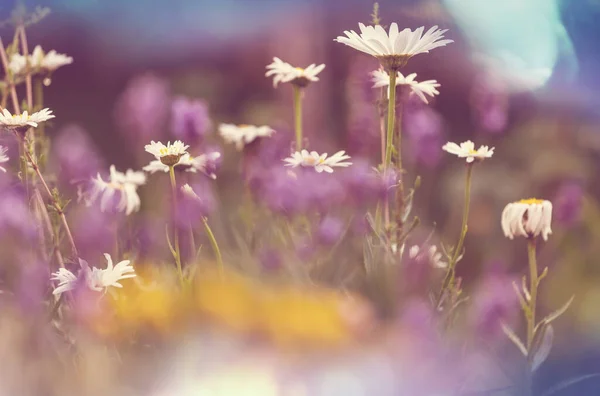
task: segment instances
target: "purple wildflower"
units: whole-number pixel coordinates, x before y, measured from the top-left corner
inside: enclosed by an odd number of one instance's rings
[[[443,125],[441,116],[433,109],[420,103],[415,103],[410,106],[406,106],[403,125],[407,140],[409,159],[412,163],[424,166],[428,168],[434,168],[439,162],[441,158],[442,152],[440,148],[443,144],[442,131]]]
[[[77,183],[95,176],[101,166],[103,161],[86,131],[78,125],[72,124],[63,128],[54,142],[53,147],[53,158],[55,162],[56,169],[56,173],[64,183],[69,184]]]
[[[324,245],[332,245],[336,243],[341,237],[344,232],[344,223],[341,219],[331,216],[326,216],[320,223],[317,228],[316,237],[317,235],[318,242]]]
[[[171,129],[174,136],[190,145],[195,146],[201,144],[203,140],[208,133],[212,125],[212,122],[209,115],[208,106],[205,101],[196,99],[191,99],[184,97],[178,97],[173,100],[171,107]]]
[[[128,84],[117,103],[116,110],[116,119],[119,126],[124,134],[135,141],[141,141],[145,142],[151,139],[159,139],[164,133],[169,103],[169,87],[166,81],[152,74],[147,74],[134,77]]]
[[[584,191],[581,185],[576,182],[564,182],[559,188],[552,202],[553,202],[555,220],[566,227],[570,227],[576,224],[580,221],[581,210]]]

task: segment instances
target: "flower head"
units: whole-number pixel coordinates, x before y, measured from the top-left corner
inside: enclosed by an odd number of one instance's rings
[[[267,70],[268,70],[265,75],[267,77],[273,76],[273,86],[276,88],[279,82],[290,82],[301,87],[307,86],[311,82],[315,82],[320,79],[316,76],[325,68],[325,64],[317,65],[313,63],[306,68],[295,67],[288,63],[282,61],[281,59],[274,57],[272,63],[266,66]]]
[[[173,167],[182,168],[187,172],[196,173],[201,172],[213,179],[216,179],[215,168],[210,165],[221,159],[221,153],[217,151],[213,151],[208,153],[193,157],[188,153],[182,155],[178,162]],[[148,165],[143,168],[143,170],[150,173],[161,172],[168,172],[170,167],[159,160],[153,160]]]
[[[169,166],[173,166],[177,164],[180,160],[183,155],[187,154],[187,149],[189,146],[184,144],[181,140],[175,140],[172,145],[169,141],[166,146],[161,142],[150,141],[152,142],[145,146],[145,151],[155,156],[155,158],[165,165]]]
[[[516,236],[523,236],[527,238],[537,237],[540,233],[545,241],[552,232],[551,228],[552,212],[552,204],[550,201],[532,198],[510,203],[506,206],[502,213],[501,225],[505,236],[512,240]]]
[[[26,110],[22,114],[16,115],[18,114],[12,115],[5,107],[0,115],[0,126],[9,129],[19,130],[24,128],[37,127],[38,123],[46,121],[55,117],[50,109],[46,108],[38,112],[36,112],[30,115]]]
[[[3,163],[8,162],[9,160],[9,158],[7,154],[8,149],[5,147],[0,145],[0,164]],[[4,167],[0,166],[0,170],[4,172],[6,172],[6,170]]]
[[[239,125],[227,124],[220,124],[219,131],[220,134],[226,142],[235,144],[237,149],[240,150],[246,145],[252,142],[258,138],[266,137],[270,137],[275,131],[271,128],[267,126]]]
[[[63,66],[73,63],[73,58],[64,54],[57,53],[54,49],[45,54],[41,46],[37,45],[29,56],[26,57],[18,53],[13,54],[10,59],[9,68],[13,74],[20,75],[26,72],[28,60],[31,68],[31,72],[34,73],[40,71],[50,73]]]
[[[143,172],[138,172],[128,169],[125,174],[116,170],[114,165],[111,164],[109,180],[105,181],[99,173],[96,178],[92,180],[92,189],[90,197],[87,201],[89,206],[92,202],[100,198],[100,207],[103,212],[107,210],[116,194],[120,194],[119,200],[115,208],[120,212],[124,212],[128,215],[139,209],[141,202],[136,188],[146,183],[146,178]]]
[[[413,73],[405,77],[402,73],[398,72],[397,71],[396,86],[401,85],[408,86],[411,90],[411,94],[416,94],[424,103],[428,103],[428,100],[425,95],[432,97],[439,95],[439,91],[437,89],[441,85],[435,80],[429,80],[421,82],[415,81],[417,74]],[[373,83],[374,83],[373,88],[389,87],[389,74],[384,69],[380,69],[372,72],[371,74]],[[389,88],[388,89],[388,98],[389,96]]]
[[[424,26],[412,31],[407,28],[399,31],[397,23],[390,24],[389,34],[379,25],[373,26],[369,26],[359,23],[360,35],[354,31],[344,31],[345,36],[338,36],[335,41],[342,43],[360,51],[376,57],[386,69],[396,71],[400,69],[411,57],[421,53],[427,53],[431,50],[453,42],[453,40],[442,40],[444,33],[448,30],[441,30],[434,26],[423,34]]]
[[[434,268],[446,268],[449,264],[442,260],[442,253],[438,251],[436,245],[431,245],[426,249],[421,249],[421,247],[417,245],[413,245],[409,250],[409,258],[414,259],[419,259],[426,258]]]
[[[329,158],[327,153],[319,154],[315,151],[308,152],[307,150],[301,150],[303,151],[293,153],[289,158],[284,159],[285,165],[293,167],[303,166],[304,167],[312,167],[319,173],[323,172],[332,173],[333,171],[333,167],[347,167],[351,165],[351,162],[342,162],[350,158],[343,150],[336,153]]]
[[[111,256],[104,252],[104,256],[107,262],[107,269],[99,269],[95,267],[90,268],[88,263],[81,259],[79,260],[81,267],[79,275],[85,281],[85,285],[91,290],[96,291],[105,291],[110,287],[122,288],[123,286],[118,282],[124,279],[136,277],[135,271],[131,264],[130,260],[125,260],[114,265]],[[70,271],[60,267],[58,271],[52,274],[51,279],[60,282],[53,292],[54,296],[74,289],[79,281],[77,276]]]
[[[466,163],[471,163],[476,160],[481,160],[492,157],[494,150],[493,146],[491,149],[486,146],[480,146],[480,148],[476,150],[473,142],[469,140],[460,144],[460,147],[458,144],[451,142],[446,143],[442,148],[443,150],[455,155],[456,155],[460,158],[466,158]]]

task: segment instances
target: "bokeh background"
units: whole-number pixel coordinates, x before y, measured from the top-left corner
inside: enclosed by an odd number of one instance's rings
[[[497,147],[494,157],[475,173],[471,221],[460,275],[476,289],[474,280],[497,268],[516,276],[524,273],[526,262],[524,241],[510,242],[501,235],[499,216],[506,202],[535,196],[552,200],[555,206],[554,234],[541,251],[539,261],[550,268],[550,274],[542,288],[543,311],[560,305],[573,294],[577,296],[568,316],[557,322],[555,349],[540,374],[550,386],[556,379],[596,372],[600,369],[600,267],[597,259],[600,255],[599,159],[600,155],[600,52],[598,48],[600,8],[599,0],[485,0],[380,0],[382,24],[396,22],[405,27],[440,25],[456,43],[410,61],[408,70],[419,74],[419,80],[434,79],[441,83],[440,94],[427,108],[406,106],[403,128],[406,137],[405,154],[409,178],[423,177],[416,209],[426,229],[435,229],[441,238],[452,238],[460,225],[463,167],[439,149],[444,142],[468,140]],[[141,115],[159,127],[168,112],[170,95],[183,95],[206,100],[214,126],[221,122],[273,125],[277,129],[291,129],[292,121],[290,86],[275,88],[263,73],[274,55],[295,65],[326,63],[320,82],[311,86],[305,101],[305,129],[313,147],[322,150],[346,149],[351,155],[370,158],[375,164],[379,150],[378,129],[366,74],[378,66],[375,61],[333,41],[336,36],[369,21],[374,2],[363,0],[181,0],[159,1],[137,0],[51,0],[25,4],[51,7],[52,15],[27,31],[31,42],[74,56],[74,64],[54,74],[44,100],[57,116],[49,133],[56,140],[65,129],[79,124],[108,162],[120,168],[139,168],[146,163],[143,146],[131,144],[122,116],[128,100],[148,102]],[[228,201],[237,167],[227,163],[218,183],[224,207],[236,204]],[[7,18],[16,2],[1,0],[0,16]],[[580,385],[582,393],[600,388],[600,381]],[[12,34],[9,27],[3,27],[0,35]]]

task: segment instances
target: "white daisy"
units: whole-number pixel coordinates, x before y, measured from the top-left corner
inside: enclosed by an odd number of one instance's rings
[[[451,142],[446,143],[442,148],[443,150],[455,155],[456,155],[460,158],[466,158],[466,163],[471,163],[476,160],[481,160],[492,157],[494,150],[493,146],[491,149],[486,146],[480,146],[480,148],[476,150],[473,142],[469,140],[460,144],[460,147],[458,144]]]
[[[399,70],[411,57],[421,53],[427,53],[431,50],[453,42],[453,40],[442,40],[444,33],[448,30],[441,30],[434,26],[423,34],[424,26],[412,31],[407,28],[399,31],[397,23],[392,23],[388,33],[379,25],[373,26],[369,26],[359,23],[360,35],[354,31],[344,31],[345,36],[339,36],[334,40],[378,58],[387,70]]]
[[[309,167],[313,167],[319,173],[323,172],[332,173],[333,171],[332,167],[347,167],[351,165],[351,162],[342,162],[345,160],[350,159],[350,156],[345,155],[345,151],[340,151],[328,158],[328,154],[325,153],[320,155],[315,150],[309,153],[306,149],[299,152],[295,152],[288,158],[284,159],[285,166],[298,167],[298,166]]]
[[[311,82],[315,82],[319,80],[317,76],[325,67],[324,63],[320,65],[312,64],[305,68],[295,67],[287,63],[276,57],[274,57],[272,63],[266,66],[268,70],[265,75],[267,77],[273,76],[273,86],[276,88],[279,82],[290,82],[299,86],[303,87],[307,85]]]
[[[187,154],[187,149],[189,146],[184,144],[181,140],[177,140],[172,143],[168,142],[166,146],[161,142],[157,142],[151,141],[151,143],[145,146],[145,151],[155,156],[155,158],[164,164],[168,166],[173,166],[177,164],[183,155]]]
[[[220,134],[226,142],[235,144],[237,149],[240,150],[246,145],[254,141],[255,139],[263,137],[270,137],[275,131],[268,126],[239,125],[229,124],[221,124],[219,127],[219,132]]]
[[[59,282],[57,286],[53,292],[54,296],[60,294],[66,291],[69,291],[74,289],[77,281],[77,277],[71,272],[64,268],[60,268],[57,272],[53,273],[50,279],[55,280]]]
[[[396,82],[396,86],[401,85],[405,85],[411,88],[411,94],[416,94],[424,103],[428,103],[428,100],[425,95],[432,97],[439,95],[439,91],[437,89],[441,85],[435,80],[427,80],[422,82],[418,82],[414,80],[417,76],[416,72],[404,77],[403,73],[397,72]],[[387,72],[382,69],[378,69],[371,73],[373,85],[373,88],[389,87],[389,75]],[[389,88],[388,89],[388,98],[389,96]]]
[[[428,248],[423,253],[418,245],[413,245],[409,250],[409,256],[411,259],[415,259],[418,257],[422,257],[426,254],[429,262],[436,268],[446,268],[448,265],[448,263],[442,260],[442,253],[437,251],[437,247],[434,245],[432,245]]]
[[[42,60],[40,65],[42,69],[52,72],[61,67],[69,64],[73,63],[73,58],[64,54],[58,53],[54,50],[51,50],[44,56]]]
[[[123,286],[118,282],[122,280],[136,277],[135,271],[131,264],[130,260],[125,260],[120,262],[113,266],[113,262],[111,256],[105,252],[104,256],[107,261],[107,269],[90,268],[88,263],[85,260],[79,259],[81,269],[79,274],[85,279],[85,284],[90,290],[99,291],[105,291],[110,287],[122,288]],[[78,281],[78,277],[64,268],[60,268],[58,271],[52,274],[51,279],[60,282],[53,292],[54,296],[74,289]]]
[[[46,108],[38,112],[29,115],[27,111],[25,111],[19,115],[12,115],[5,107],[0,115],[0,126],[9,129],[17,129],[33,127],[37,127],[38,123],[46,121],[55,117],[50,109]]]
[[[73,63],[73,58],[66,55],[58,53],[54,50],[52,50],[47,53],[44,52],[41,46],[37,45],[29,56],[26,57],[18,53],[13,54],[10,59],[9,66],[13,74],[23,74],[26,72],[27,62],[28,61],[31,68],[31,72],[34,73],[38,71],[52,72],[63,66]]]
[[[218,160],[221,156],[221,152],[210,152],[212,153],[202,154],[193,158],[188,152],[180,158],[178,163],[173,166],[178,167],[186,167],[185,171],[193,173],[201,172],[213,179],[216,179],[216,175],[211,171],[209,170],[207,165],[211,162]],[[164,164],[159,160],[153,160],[148,165],[143,168],[143,170],[150,173],[161,172],[169,172],[169,166]]]
[[[116,208],[119,211],[124,212],[128,215],[135,211],[139,210],[141,202],[136,188],[146,183],[146,178],[143,172],[137,172],[130,169],[125,173],[120,172],[116,170],[114,165],[110,166],[110,176],[108,181],[104,181],[99,173],[96,178],[92,179],[93,187],[89,198],[87,201],[88,205],[100,198],[100,207],[101,211],[106,211],[111,201],[115,194],[120,194],[120,198]]]
[[[552,212],[552,204],[550,201],[532,198],[533,199],[526,199],[511,203],[506,206],[502,213],[501,226],[506,237],[512,239],[516,236],[523,236],[527,238],[536,237],[541,234],[545,241],[552,232],[551,228]]]
[[[7,154],[8,148],[5,147],[0,145],[0,163],[4,163],[9,161],[9,158]],[[4,172],[6,172],[6,170],[4,167],[0,166],[0,170]]]

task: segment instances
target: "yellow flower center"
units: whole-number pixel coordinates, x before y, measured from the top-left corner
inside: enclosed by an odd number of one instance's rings
[[[239,124],[238,127],[241,128],[247,128],[251,126],[247,124],[246,124]]]
[[[322,164],[324,161],[323,159],[319,158],[315,158],[311,156],[305,159],[305,162],[307,165],[314,166],[318,164]]]
[[[530,199],[523,199],[517,202],[520,203],[529,205],[536,204],[541,204],[545,201],[541,199],[532,198],[528,198]]]
[[[296,67],[295,69],[300,72],[304,72],[304,69],[299,67]]]
[[[163,156],[168,154],[168,150],[165,146],[165,148],[161,148],[159,151],[160,155]]]
[[[478,151],[473,149],[469,150],[468,154],[473,155],[477,155],[478,153]]]

